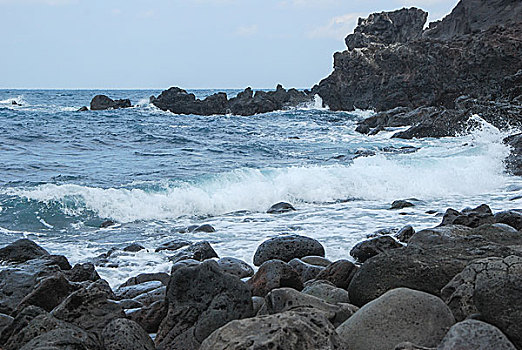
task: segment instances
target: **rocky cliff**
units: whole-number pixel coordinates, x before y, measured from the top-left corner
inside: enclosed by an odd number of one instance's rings
[[[313,92],[319,94],[332,110],[374,109],[380,111],[391,109],[399,106],[413,108],[424,106],[441,106],[453,108],[455,99],[462,95],[491,100],[500,98],[517,99],[520,94],[520,87],[517,83],[516,75],[522,68],[522,0],[462,0],[451,13],[441,21],[430,24],[429,28],[423,30],[427,15],[424,11],[413,8],[370,15],[367,19],[360,19],[358,27],[346,39],[348,50],[334,54],[334,72],[313,88]]]

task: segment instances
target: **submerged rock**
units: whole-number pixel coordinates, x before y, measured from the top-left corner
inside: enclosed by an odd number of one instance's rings
[[[268,209],[267,213],[272,214],[278,214],[288,212],[297,210],[290,204],[285,202],[280,202],[278,203],[273,205]]]

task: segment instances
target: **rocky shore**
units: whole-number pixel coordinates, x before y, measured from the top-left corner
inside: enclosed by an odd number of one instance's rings
[[[289,349],[392,349],[522,349],[522,291],[522,212],[516,210],[493,213],[487,205],[460,210],[448,209],[437,227],[417,231],[408,226],[399,231],[377,232],[354,247],[344,260],[330,261],[325,256],[325,249],[319,241],[299,235],[276,236],[262,243],[254,254],[255,269],[246,262],[230,257],[219,257],[208,242],[191,242],[176,240],[157,248],[171,252],[171,273],[143,273],[128,280],[113,290],[97,273],[95,265],[85,262],[71,266],[66,257],[53,255],[32,241],[22,239],[0,249],[0,348],[4,350],[65,349],[114,350],[151,349]],[[145,248],[135,244],[124,249],[128,252],[135,252]],[[394,207],[404,207],[407,202],[394,202]]]

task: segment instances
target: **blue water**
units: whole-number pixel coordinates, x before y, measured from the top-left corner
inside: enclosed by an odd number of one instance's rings
[[[210,240],[220,256],[235,256],[250,262],[258,244],[268,237],[290,232],[314,237],[324,243],[329,259],[349,258],[349,250],[358,241],[377,229],[412,224],[417,230],[440,223],[440,216],[426,214],[427,209],[443,212],[450,205],[458,209],[487,202],[496,210],[517,207],[519,203],[509,199],[521,193],[522,181],[504,173],[503,160],[509,151],[500,141],[506,135],[484,122],[480,128],[458,138],[407,140],[390,139],[393,129],[373,137],[354,133],[356,121],[371,115],[371,111],[333,112],[313,104],[302,108],[246,117],[229,115],[213,116],[184,116],[161,111],[148,104],[148,97],[161,91],[133,90],[102,91],[64,90],[0,90],[0,246],[25,236],[33,239],[54,253],[67,255],[72,262],[85,261],[111,248],[137,242],[151,250],[115,256],[120,268],[99,267],[101,274],[114,285],[137,272],[168,270],[166,255],[153,252],[153,248],[171,239]],[[75,112],[99,92],[114,98],[129,98],[137,107],[122,110]],[[292,202],[298,210],[293,213],[273,216],[265,213],[269,206],[281,200]],[[217,229],[215,233],[182,234],[177,232],[182,226],[210,223]],[[394,199],[418,198],[416,207],[403,211],[387,210]],[[405,153],[381,150],[385,147],[406,147],[419,147],[417,152]],[[109,218],[119,224],[111,229],[100,229],[99,225]],[[216,91],[198,90],[193,92],[200,98]],[[374,156],[355,158],[362,151],[374,151]],[[229,90],[230,97],[239,92]]]

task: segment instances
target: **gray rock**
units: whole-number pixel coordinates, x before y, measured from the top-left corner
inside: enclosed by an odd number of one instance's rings
[[[99,280],[81,288],[70,295],[59,305],[52,311],[52,315],[59,319],[73,324],[85,330],[96,334],[100,336],[105,326],[114,319],[126,317],[121,306],[113,300],[115,297],[106,281]]]
[[[404,227],[395,235],[395,236],[399,242],[406,243],[408,242],[411,237],[415,234],[415,231],[412,226],[408,225]]]
[[[124,310],[140,308],[144,306],[143,305],[141,302],[136,301],[132,299],[123,299],[118,301],[118,304],[120,304]]]
[[[437,348],[437,350],[473,349],[474,350],[487,350],[491,349],[500,350],[516,350],[515,347],[499,329],[487,323],[476,320],[466,320],[453,325]]]
[[[141,294],[135,297],[133,300],[138,302],[146,306],[150,305],[157,301],[164,300],[166,295],[166,286],[163,286],[156,289],[150,291],[146,293]]]
[[[83,106],[76,111],[78,112],[82,112],[89,111],[88,107],[87,106]]]
[[[50,255],[47,251],[38,245],[34,242],[28,239],[20,239],[0,249],[0,261],[15,262],[24,262],[32,259],[36,259],[41,257],[45,257]]]
[[[256,296],[253,296],[252,298],[253,310],[253,314],[256,315],[257,315],[260,309],[264,306],[265,302],[265,298],[260,297]]]
[[[104,95],[97,95],[91,100],[90,107],[91,111],[101,110],[116,109],[123,108],[128,108],[132,106],[130,100],[126,99],[114,100]]]
[[[353,277],[357,271],[357,266],[351,262],[347,260],[339,260],[334,262],[325,268],[322,272],[317,275],[316,280],[322,280],[329,281],[337,287],[344,289],[348,289],[348,287]]]
[[[216,231],[214,227],[212,225],[208,224],[205,224],[201,225],[193,225],[186,227],[183,228],[177,231],[180,233],[190,233],[201,232],[212,233]]]
[[[461,225],[466,226],[471,228],[475,228],[485,224],[491,224],[496,223],[492,212],[488,205],[483,204],[478,207],[473,209],[469,208],[465,209],[460,212],[452,209],[448,209],[444,215],[441,225]]]
[[[70,271],[66,271],[65,274],[67,279],[72,282],[80,282],[89,281],[93,282],[101,279],[96,270],[94,265],[91,263],[81,263],[75,265]]]
[[[201,262],[193,259],[189,259],[185,260],[182,260],[175,263],[173,265],[171,268],[171,275],[180,268],[190,266],[197,266],[201,264]],[[169,276],[169,280],[170,282],[170,278]]]
[[[211,334],[202,344],[200,350],[229,350],[252,349],[281,350],[338,350],[345,349],[341,340],[330,323],[321,312],[313,311],[304,311],[298,312],[291,311],[273,315],[263,316],[237,321],[233,321]]]
[[[40,315],[46,314],[45,310],[35,306],[29,306],[15,316],[14,319],[4,328],[0,334],[0,344],[6,349],[12,348],[13,346],[8,344],[10,339],[19,335],[24,328],[35,318]],[[11,341],[15,346],[16,342]],[[22,346],[21,345],[13,347],[15,348]]]
[[[39,336],[34,338],[18,350],[77,350],[75,349],[84,350],[96,350],[101,348],[95,340],[89,339],[90,335],[86,332],[78,328],[74,329],[68,328],[57,328],[59,329],[54,329]]]
[[[510,211],[505,211],[499,212],[494,215],[494,219],[496,223],[500,223],[508,225],[520,231],[522,228],[522,213],[512,210],[508,210]]]
[[[324,248],[317,240],[307,237],[296,235],[286,235],[272,238],[262,243],[257,249],[253,259],[254,265],[259,266],[268,260],[277,259],[287,262],[293,259],[311,255],[323,256],[325,255]]]
[[[347,304],[331,304],[317,297],[303,293],[291,288],[281,288],[272,290],[265,298],[266,310],[268,314],[274,314],[288,311],[292,311],[310,309],[317,311],[323,312],[325,315],[334,326],[338,326],[355,313],[358,309],[357,307]]]
[[[372,239],[361,242],[357,244],[351,249],[350,254],[355,259],[359,262],[362,263],[374,256],[382,252],[402,247],[402,244],[398,243],[395,239],[389,236],[381,236]]]
[[[279,203],[272,205],[267,211],[267,213],[272,214],[279,214],[297,210],[289,203],[283,202],[279,202]]]
[[[123,251],[128,252],[137,252],[145,249],[142,245],[135,243],[133,243],[123,248]]]
[[[45,278],[36,284],[31,292],[22,299],[16,309],[20,311],[27,306],[32,305],[39,307],[49,312],[62,302],[67,296],[77,289],[77,286],[71,284],[60,272],[56,274]]]
[[[0,314],[0,334],[2,333],[3,329],[7,327],[12,323],[14,319],[11,316],[3,314]]]
[[[191,242],[184,240],[175,240],[164,243],[160,247],[156,248],[155,252],[166,250],[174,251],[192,244]]]
[[[153,341],[141,326],[135,322],[131,320],[120,318],[112,321],[103,329],[102,336],[103,344],[106,350],[156,350]]]
[[[397,200],[393,202],[390,208],[391,209],[393,210],[402,209],[415,206],[414,204],[406,200]]]
[[[159,273],[146,273],[140,274],[134,277],[129,278],[126,282],[119,286],[121,287],[125,287],[134,285],[138,285],[145,282],[156,281],[161,281],[162,284],[166,286],[168,284],[170,277],[170,275],[166,273],[162,272],[157,272]]]
[[[302,282],[305,282],[314,279],[321,272],[326,268],[305,263],[301,259],[295,258],[287,263],[298,273],[300,277]]]
[[[388,292],[363,307],[337,328],[337,332],[347,345],[348,349],[369,350],[392,349],[401,342],[409,342],[427,347],[434,347],[438,345],[448,330],[455,322],[450,310],[439,298],[426,293],[404,288],[399,288]]]
[[[209,259],[218,258],[217,254],[211,246],[209,242],[205,241],[201,242],[193,243],[186,247],[176,250],[173,255],[168,258],[174,263],[184,260],[190,259],[199,261],[203,261]]]
[[[140,308],[127,311],[126,314],[127,318],[134,321],[140,325],[147,333],[157,333],[162,320],[166,317],[168,309],[165,300],[160,300],[155,302],[148,306],[145,306]]]
[[[128,286],[120,287],[115,291],[115,295],[117,300],[126,299],[132,299],[138,296],[146,293],[161,287],[165,285],[160,281],[149,281],[136,285],[132,285]]]
[[[299,275],[290,265],[280,260],[269,260],[261,265],[258,270],[251,279],[249,279],[247,283],[251,290],[253,295],[264,297],[272,290],[277,288],[288,287],[298,290],[302,290],[303,285]]]
[[[307,256],[300,259],[302,260],[302,261],[308,264],[312,265],[325,267],[329,266],[332,262],[329,260],[323,257],[319,256]]]
[[[230,257],[225,257],[218,260],[217,262],[221,269],[225,272],[236,276],[240,278],[250,277],[253,276],[254,272],[253,268],[245,262],[239,259],[234,258]]]
[[[223,272],[215,261],[205,261],[199,265],[180,268],[173,273],[167,289],[166,299],[168,303],[168,312],[161,324],[155,341],[159,349],[183,349],[198,348],[200,343],[215,330],[233,320],[252,316],[253,312],[251,294],[246,285],[239,278]]]
[[[349,293],[345,289],[339,288],[334,285],[330,282],[323,280],[314,280],[306,283],[302,293],[314,296],[319,298],[329,303],[335,304],[338,303],[350,303],[349,297]]]

